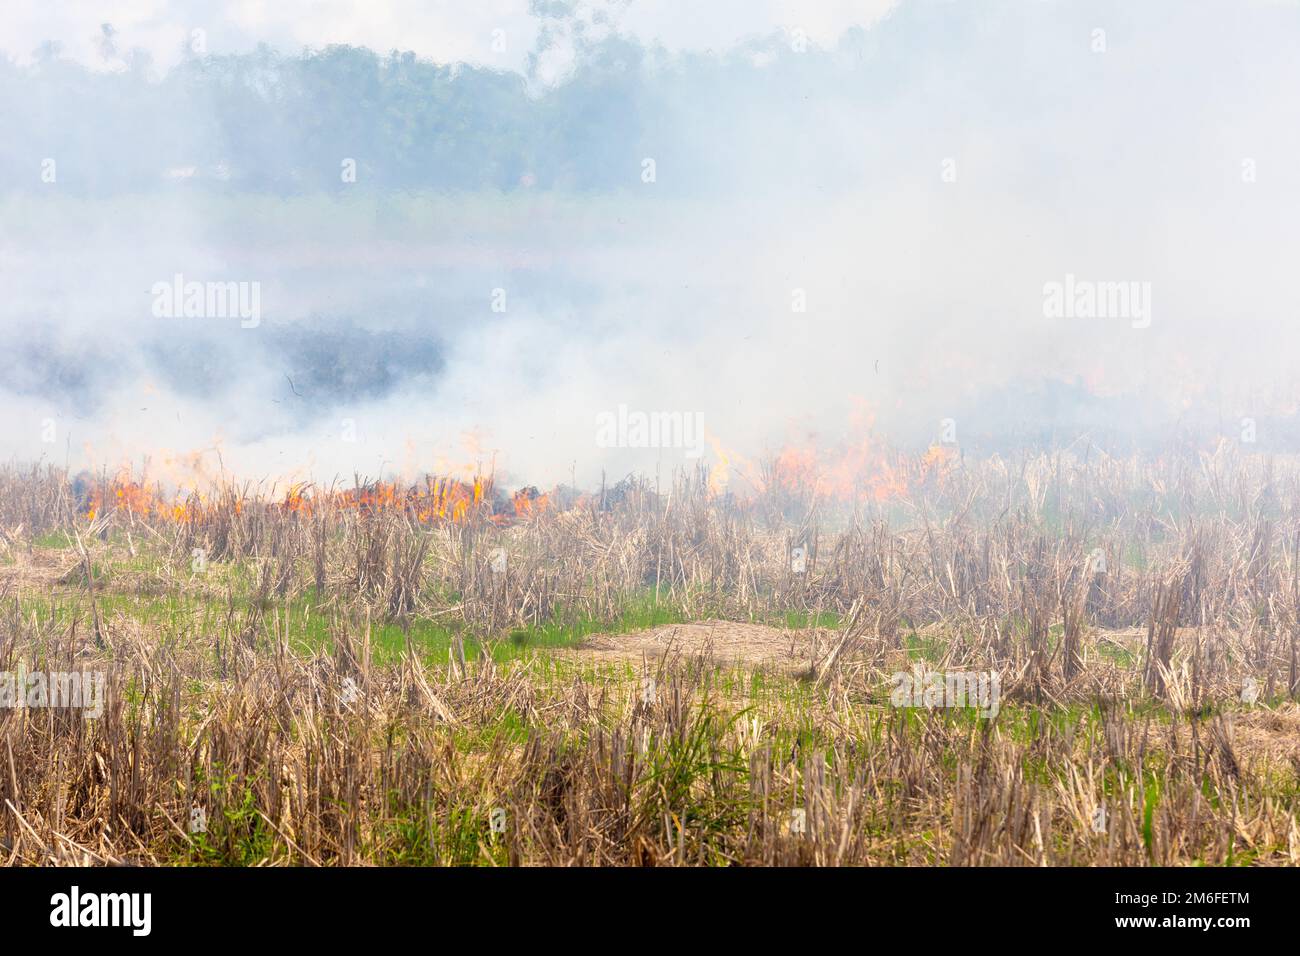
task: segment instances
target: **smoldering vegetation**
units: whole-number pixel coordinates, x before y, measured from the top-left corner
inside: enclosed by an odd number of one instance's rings
[[[873,27],[812,46],[776,31],[722,52],[674,53],[618,34],[575,32],[572,70],[548,80],[533,56],[517,74],[352,47],[189,54],[167,73],[113,45],[114,71],[88,70],[47,45],[28,63],[0,62],[0,258],[7,286],[0,308],[0,738],[0,857],[10,864],[199,865],[1096,865],[1300,864],[1300,461],[1296,457],[1295,228],[1278,210],[1297,207],[1295,99],[1294,6],[1186,9],[1173,1],[1109,7],[1099,47],[1096,5],[904,3]],[[601,415],[625,408],[702,423],[703,456],[596,435]],[[262,315],[181,315],[155,298],[178,279],[256,285]],[[104,673],[103,713],[30,696],[27,675]],[[1141,315],[1100,315],[1047,293],[1083,287],[1143,289]],[[996,707],[946,698],[951,674],[997,676]],[[898,675],[938,675],[939,698],[898,699]],[[739,623],[761,654],[712,638]],[[569,7],[547,2],[536,16],[564,21]]]
[[[4,609],[0,670],[106,670],[108,707],[98,721],[73,710],[0,710],[14,772],[0,779],[11,862],[745,864],[1032,864],[1297,863],[1300,846],[1296,825],[1300,476],[1295,460],[1241,457],[1226,446],[1214,455],[1116,459],[1104,456],[961,460],[911,472],[907,493],[847,504],[778,483],[750,499],[710,492],[706,473],[685,473],[660,493],[635,480],[591,494],[527,492],[511,501],[487,486],[404,493],[369,484],[271,499],[251,487],[225,487],[184,502],[152,497],[140,486],[76,484],[58,470],[7,470],[0,476]],[[638,664],[601,664],[583,656],[583,634],[710,618],[763,622],[812,646],[803,672],[786,674],[671,648]],[[890,697],[891,674],[916,668],[1000,674],[999,712],[899,707]],[[206,812],[205,833],[186,826],[194,806]]]

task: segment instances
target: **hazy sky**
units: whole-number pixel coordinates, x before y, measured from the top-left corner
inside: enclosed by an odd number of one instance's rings
[[[57,40],[68,56],[96,69],[120,66],[131,49],[145,50],[161,70],[174,66],[195,30],[201,30],[212,53],[247,52],[261,42],[286,51],[332,44],[362,45],[378,51],[405,50],[443,62],[465,62],[521,70],[538,39],[539,23],[528,0],[474,0],[470,2],[439,2],[428,0],[137,0],[70,0],[56,4],[13,0],[0,24],[0,50],[22,62],[46,41]],[[895,0],[823,0],[811,3],[794,0],[715,0],[693,4],[680,0],[639,0],[634,2],[576,3],[577,14],[595,31],[611,29],[672,50],[721,51],[773,30],[800,31],[813,42],[832,45],[849,26],[870,27],[894,5]],[[105,48],[104,22],[112,25],[112,49]],[[553,66],[559,76],[569,61],[561,54]]]
[[[0,455],[99,466],[199,459],[246,475],[305,476],[472,468],[493,461],[514,482],[545,483],[691,465],[682,448],[605,448],[595,439],[597,418],[620,407],[696,415],[723,446],[757,457],[790,441],[843,442],[870,421],[900,445],[925,447],[951,418],[962,442],[1069,427],[1165,435],[1189,420],[1231,437],[1252,416],[1264,446],[1300,445],[1300,287],[1292,278],[1300,253],[1300,3],[765,2],[580,4],[572,15],[537,17],[526,3],[311,2],[9,2],[0,25],[0,110],[8,114],[0,155],[0,387],[7,409]],[[174,278],[257,284],[258,322],[157,313],[158,292]],[[511,72],[501,82],[403,74],[399,66],[298,56],[334,42]],[[458,178],[425,188],[411,179],[454,169]],[[263,43],[280,56],[268,66],[247,56]],[[339,177],[351,156],[359,162],[356,184]],[[62,60],[34,54],[52,39]]]

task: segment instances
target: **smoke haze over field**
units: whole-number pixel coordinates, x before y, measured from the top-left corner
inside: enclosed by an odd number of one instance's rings
[[[795,439],[834,443],[870,422],[903,447],[924,448],[952,418],[960,443],[1098,436],[1165,439],[1181,422],[1237,439],[1243,416],[1258,420],[1261,448],[1300,443],[1300,287],[1290,278],[1300,254],[1299,3],[828,3],[816,17],[785,4],[719,6],[693,34],[675,4],[451,6],[387,4],[404,29],[388,34],[334,3],[313,27],[277,14],[261,24],[222,18],[221,4],[166,4],[150,19],[123,3],[18,16],[1,28],[0,295],[0,455],[108,468],[150,460],[156,472],[225,469],[244,478],[496,470],[508,481],[542,484],[691,466],[680,448],[601,447],[596,417],[619,408],[697,414],[720,445],[756,457]],[[258,317],[159,315],[157,287],[181,281],[258,284]],[[1121,315],[1071,295],[1069,315],[1048,315],[1046,285],[1135,284]],[[493,60],[494,29],[508,41]],[[202,50],[182,48],[202,28]]]

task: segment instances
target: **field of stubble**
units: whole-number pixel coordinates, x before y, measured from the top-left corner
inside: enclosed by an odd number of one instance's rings
[[[911,473],[906,488],[845,503],[775,479],[747,497],[718,493],[702,472],[681,475],[668,490],[629,480],[599,493],[503,496],[487,483],[279,490],[227,485],[182,499],[125,479],[10,466],[0,471],[0,669],[15,687],[0,714],[0,860],[14,864],[295,865],[1107,865],[1300,863],[1300,673],[1300,461],[1244,458],[1224,450],[1117,460],[1100,454],[955,461]],[[995,708],[896,699],[897,674],[996,674]],[[102,711],[22,704],[24,675],[103,672]]]

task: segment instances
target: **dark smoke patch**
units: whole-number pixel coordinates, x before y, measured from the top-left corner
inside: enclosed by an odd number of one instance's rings
[[[197,340],[188,338],[181,341],[171,339],[149,343],[144,349],[146,361],[157,377],[175,394],[192,398],[208,398],[224,393],[231,382],[240,376],[241,360],[217,339]]]
[[[263,324],[259,330],[176,341],[172,339],[156,341],[145,348],[153,372],[174,394],[195,398],[207,398],[236,389],[252,395],[272,396],[276,401],[291,406],[295,416],[325,414],[341,405],[353,405],[384,399],[409,387],[430,386],[446,367],[443,346],[435,335],[403,329],[363,329],[339,319],[316,319],[300,323]]]
[[[431,385],[446,368],[442,344],[433,336],[405,330],[369,330],[346,326],[331,328],[313,322],[269,328],[266,349],[268,366],[281,372],[292,385],[291,395],[323,410],[340,405],[374,401],[388,397],[404,389]]]
[[[36,397],[73,406],[85,413],[94,412],[100,405],[116,377],[129,369],[123,367],[123,358],[90,342],[67,342],[56,338],[43,331],[33,331],[29,328],[21,331],[22,339],[8,342],[0,350],[0,390],[16,395]]]

